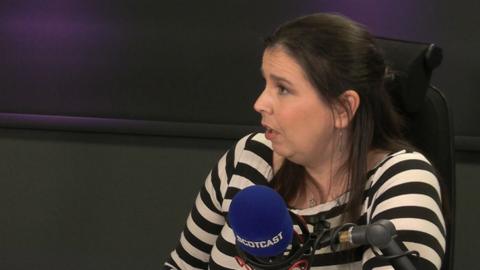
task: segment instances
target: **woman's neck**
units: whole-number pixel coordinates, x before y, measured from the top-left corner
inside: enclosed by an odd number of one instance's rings
[[[309,208],[316,205],[335,200],[347,192],[348,188],[348,169],[345,165],[348,158],[344,156],[333,159],[329,162],[317,163],[317,166],[304,166],[306,172],[305,187],[303,191],[299,191],[297,197],[291,202],[291,206],[298,209],[302,209]],[[367,171],[371,169],[387,155],[389,151],[375,149],[370,151],[367,156]]]
[[[348,175],[345,170],[338,169],[329,173],[313,174],[307,170],[305,192],[306,196],[310,191],[310,196],[313,195],[318,202],[321,203],[327,202],[335,199],[345,193],[347,189],[347,183]]]
[[[340,190],[340,193],[344,193],[344,186],[343,184],[348,177],[348,171],[345,167],[348,157],[347,153],[345,152],[337,152],[331,155],[331,158],[325,159],[320,160],[315,163],[305,164],[304,167],[306,171],[307,175],[307,182],[312,182],[318,189],[322,191],[322,194],[318,194],[325,198],[330,196],[330,191]]]

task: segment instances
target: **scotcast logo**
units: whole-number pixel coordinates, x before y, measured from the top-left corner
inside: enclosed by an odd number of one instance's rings
[[[241,238],[239,235],[236,235],[237,241],[246,246],[253,248],[267,248],[276,244],[280,242],[283,238],[282,232],[280,232],[272,238],[264,241],[252,241]]]

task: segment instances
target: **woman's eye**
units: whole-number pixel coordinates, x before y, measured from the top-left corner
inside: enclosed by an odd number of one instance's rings
[[[279,94],[284,95],[289,94],[289,90],[286,88],[282,86],[278,86],[278,88]]]

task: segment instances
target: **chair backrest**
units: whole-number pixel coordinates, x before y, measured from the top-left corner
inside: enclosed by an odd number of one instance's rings
[[[384,52],[387,63],[393,70],[394,74],[391,85],[391,89],[395,104],[406,119],[406,135],[410,142],[427,156],[436,169],[445,192],[446,210],[445,214],[447,225],[447,245],[442,270],[453,269],[453,263],[455,232],[455,186],[454,143],[452,119],[445,97],[438,88],[431,86],[430,81],[433,70],[440,65],[442,58],[442,50],[433,44],[403,41],[383,38],[377,38],[378,43]]]

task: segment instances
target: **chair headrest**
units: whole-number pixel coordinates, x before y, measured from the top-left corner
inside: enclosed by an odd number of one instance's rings
[[[431,75],[433,70],[441,64],[443,56],[442,49],[434,44],[414,42],[391,39],[380,37],[376,37],[376,42],[383,51],[387,64],[393,72],[393,78],[391,78],[388,88],[392,93],[400,107],[408,113],[414,113],[418,111],[424,102],[426,92],[430,84]]]

